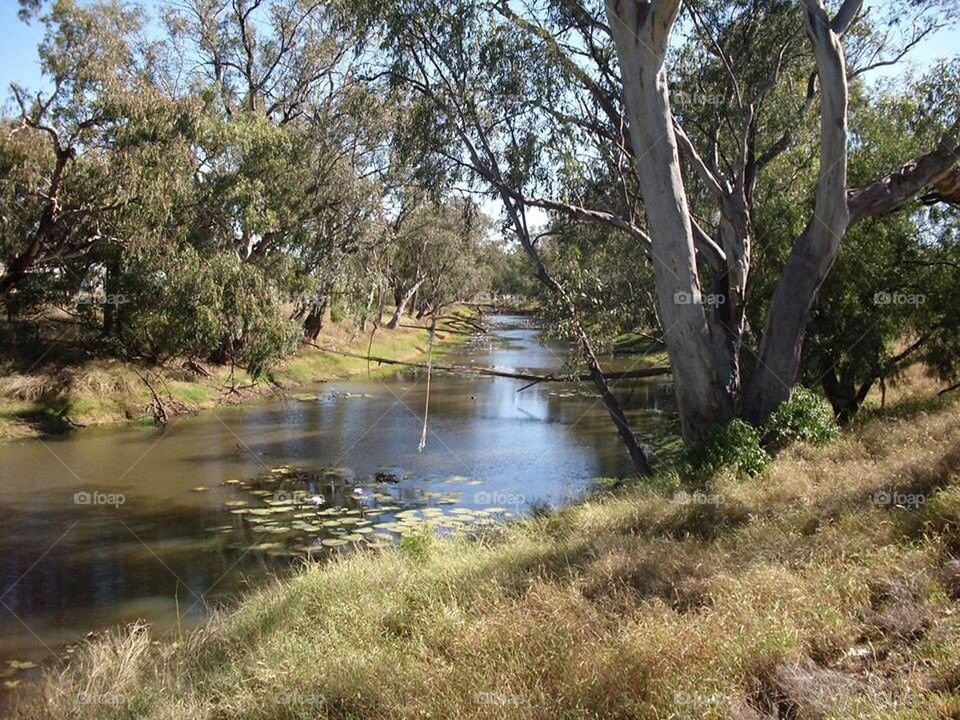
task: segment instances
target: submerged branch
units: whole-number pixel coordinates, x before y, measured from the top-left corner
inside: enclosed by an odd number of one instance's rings
[[[541,382],[564,382],[573,380],[590,381],[594,378],[591,374],[574,375],[552,374],[539,374],[527,372],[514,372],[490,368],[432,363],[430,367],[435,371],[472,374],[523,380],[533,384]],[[332,349],[304,340],[305,344],[324,352],[385,364],[399,365],[407,367],[427,369],[428,363],[404,361]],[[657,366],[621,372],[604,372],[605,377],[612,380],[645,378],[672,374],[669,366]]]

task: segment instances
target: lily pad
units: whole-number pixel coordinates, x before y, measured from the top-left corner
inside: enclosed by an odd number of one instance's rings
[[[30,661],[22,661],[14,659],[12,660],[8,660],[7,663],[10,667],[16,670],[23,670],[30,669],[38,667],[37,663]]]
[[[251,550],[264,552],[281,549],[284,547],[282,543],[274,542],[267,542],[256,545],[250,547]]]

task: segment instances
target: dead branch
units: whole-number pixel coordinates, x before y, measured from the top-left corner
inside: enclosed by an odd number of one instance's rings
[[[448,365],[431,363],[432,370],[456,373],[474,374],[523,380],[531,384],[546,382],[590,381],[594,378],[590,374],[575,375],[553,374],[539,374],[527,372],[513,372],[491,368],[455,365]],[[337,350],[321,346],[305,340],[305,344],[324,352],[362,359],[372,362],[424,369],[428,367],[427,363],[410,362]],[[657,366],[621,372],[605,372],[606,377],[613,380],[628,379],[635,379],[668,375],[672,372],[669,366]]]

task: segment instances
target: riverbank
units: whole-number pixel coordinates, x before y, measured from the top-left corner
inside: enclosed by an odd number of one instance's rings
[[[43,436],[65,432],[75,428],[133,422],[153,422],[158,401],[168,416],[191,414],[223,404],[236,404],[279,392],[291,392],[303,386],[368,372],[367,360],[329,353],[304,345],[299,352],[272,369],[270,380],[256,381],[243,370],[210,365],[188,367],[174,362],[163,367],[135,365],[117,360],[97,359],[67,366],[56,362],[40,363],[23,373],[4,367],[0,383],[0,440]],[[328,322],[315,344],[354,354],[372,354],[408,362],[426,357],[429,346],[427,323],[406,318],[397,329],[378,328],[356,333],[354,327]],[[440,358],[452,347],[468,339],[476,310],[461,307],[449,311],[439,323],[434,346],[434,358]],[[370,374],[394,372],[397,368],[369,363]]]
[[[793,446],[752,481],[721,475],[700,493],[684,494],[673,476],[660,477],[652,486],[628,488],[502,528],[480,540],[435,541],[426,536],[407,537],[400,547],[349,555],[252,594],[235,610],[173,644],[155,644],[148,628],[137,627],[79,649],[68,669],[52,669],[43,684],[22,689],[20,717],[133,718],[637,718],[955,718],[960,712],[960,417],[957,402],[941,401],[889,407],[822,449]]]

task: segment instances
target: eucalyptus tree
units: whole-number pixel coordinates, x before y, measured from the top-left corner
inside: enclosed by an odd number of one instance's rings
[[[386,282],[394,298],[394,312],[385,326],[392,329],[397,327],[402,316],[417,292],[427,279],[427,268],[438,228],[436,224],[437,218],[430,204],[429,199],[419,192],[400,194],[399,203],[392,218],[384,224],[384,244],[387,254],[385,269]]]
[[[262,267],[295,303],[294,317],[302,322],[305,337],[316,339],[334,285],[350,265],[343,261],[371,238],[366,229],[374,213],[375,178],[384,130],[377,99],[360,83],[354,71],[352,33],[338,22],[328,3],[293,0],[232,0],[226,3],[192,0],[167,12],[169,57],[182,47],[177,71],[166,72],[166,84],[174,90],[184,76],[208,88],[212,102],[199,182],[204,186],[207,206],[215,211],[208,226],[222,246],[232,247],[242,260]]]
[[[433,219],[428,228],[429,238],[425,253],[424,272],[425,280],[416,295],[416,314],[419,319],[427,315],[435,316],[452,303],[470,300],[489,285],[490,278],[490,268],[485,254],[488,250],[491,222],[470,199],[453,197],[448,199],[438,207],[431,208]]]
[[[457,181],[482,182],[502,203],[508,224],[535,267],[537,277],[561,303],[596,388],[639,472],[650,472],[650,464],[604,376],[588,330],[580,320],[575,298],[545,261],[541,251],[543,235],[530,226],[528,208],[535,205],[583,219],[602,219],[640,238],[635,216],[583,208],[574,198],[555,200],[536,197],[530,193],[553,185],[558,176],[554,169],[577,165],[576,153],[585,146],[579,136],[590,131],[567,122],[562,111],[569,104],[562,70],[555,62],[543,63],[542,39],[515,24],[509,5],[486,6],[470,1],[450,3],[375,0],[350,7],[360,26],[369,27],[380,52],[373,59],[394,89],[411,94],[411,116],[418,140],[416,146],[435,177],[450,185]],[[554,116],[543,111],[545,106],[558,110]]]
[[[168,193],[165,187],[182,167],[184,146],[178,136],[190,114],[190,108],[165,101],[150,84],[149,54],[142,36],[143,14],[114,1],[81,6],[69,0],[59,0],[42,19],[47,32],[39,48],[42,72],[49,88],[31,93],[20,85],[11,86],[19,115],[5,121],[0,144],[0,194],[5,199],[0,221],[0,246],[3,268],[0,278],[0,296],[10,303],[9,295],[30,278],[71,278],[66,284],[76,289],[83,277],[67,265],[81,260],[99,245],[121,241],[130,215],[148,213]]]
[[[758,425],[789,393],[799,377],[803,335],[817,294],[832,266],[843,235],[858,223],[893,212],[947,181],[956,164],[959,131],[956,100],[947,94],[936,121],[937,136],[915,155],[891,158],[891,163],[851,188],[847,178],[848,146],[847,113],[849,86],[868,68],[896,62],[942,21],[935,4],[908,3],[887,23],[874,19],[852,0],[831,14],[818,0],[687,3],[681,36],[674,33],[681,9],[679,0],[584,2],[560,0],[541,3],[372,3],[384,22],[380,35],[392,53],[391,77],[416,91],[430,109],[423,112],[425,128],[452,169],[469,172],[497,193],[540,278],[563,302],[590,365],[591,343],[566,284],[545,264],[524,210],[534,205],[564,217],[603,222],[630,236],[651,260],[657,309],[671,363],[683,434],[689,442],[702,441],[711,428],[740,414]],[[776,172],[788,171],[793,152],[806,139],[820,147],[804,164],[820,166],[809,187],[791,193],[792,201],[807,207],[806,219],[779,266],[769,265],[771,296],[760,317],[748,318],[754,254],[760,252],[752,223],[757,204],[770,200],[764,186]],[[613,179],[602,185],[620,192],[592,198],[579,191],[592,171]],[[641,472],[646,465],[614,405],[606,403]]]
[[[650,232],[657,289],[685,435],[692,439],[702,438],[707,427],[733,417],[740,394],[739,351],[744,325],[743,306],[750,266],[750,198],[758,181],[759,159],[790,145],[789,133],[781,145],[757,149],[754,139],[758,107],[775,86],[781,68],[777,67],[766,85],[746,94],[720,40],[713,49],[729,67],[736,105],[729,122],[741,133],[740,147],[726,173],[712,161],[717,141],[707,137],[707,152],[700,153],[673,115],[665,63],[670,35],[680,10],[680,0],[645,2],[608,0],[606,7],[611,35],[617,48],[631,137],[638,160],[636,166]],[[858,222],[896,210],[952,171],[960,148],[960,123],[955,114],[936,146],[856,188],[849,188],[847,170],[849,149],[847,118],[849,77],[844,50],[844,37],[862,12],[860,0],[845,0],[834,14],[818,0],[804,0],[803,21],[814,62],[820,114],[819,171],[813,191],[813,207],[782,268],[767,312],[755,370],[744,391],[742,413],[758,424],[787,396],[798,378],[804,332],[815,299],[834,262],[844,233]],[[727,278],[723,313],[708,314],[704,308],[695,247],[696,236],[680,162],[682,148],[719,207],[718,243],[723,254],[720,274]],[[778,62],[797,40],[789,35],[782,39]],[[692,303],[671,302],[677,297],[692,297]],[[706,36],[717,41],[707,25]]]
[[[809,387],[821,387],[841,423],[853,419],[872,389],[882,389],[905,368],[920,362],[950,383],[960,371],[960,356],[956,351],[960,297],[955,293],[960,270],[956,229],[960,214],[951,202],[949,189],[941,182],[941,189],[904,206],[900,211],[860,222],[846,233],[832,268],[812,309],[803,348],[800,379]],[[952,105],[946,94],[957,92],[948,81],[950,68],[941,68],[927,76],[870,88],[852,87],[849,104],[849,128],[857,150],[850,155],[849,172],[852,185],[868,182],[900,158],[917,156],[938,141],[944,119],[935,116]],[[803,229],[808,208],[792,201],[791,186],[813,186],[818,169],[800,160],[817,148],[813,137],[797,142],[783,165],[796,164],[795,170],[766,178],[763,197],[751,219],[760,250],[755,256],[751,315],[762,317],[770,301],[779,268],[790,252],[792,241]]]

